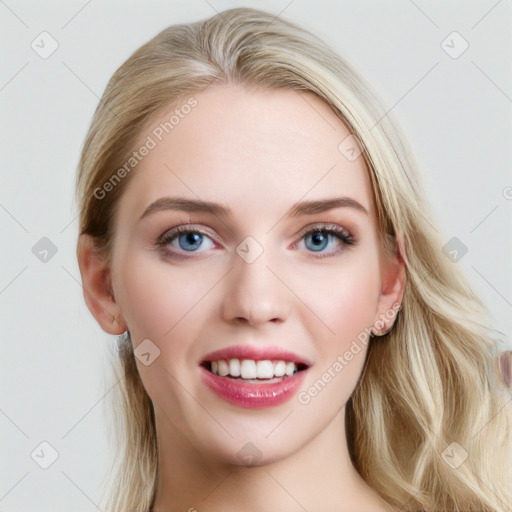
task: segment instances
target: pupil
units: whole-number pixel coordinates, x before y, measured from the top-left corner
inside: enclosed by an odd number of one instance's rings
[[[323,238],[323,235],[319,234],[316,234],[314,235],[315,243],[321,242]]]
[[[202,235],[201,235],[197,233],[189,233],[182,235],[180,238],[180,243],[183,239],[185,242],[185,247],[182,246],[182,249],[187,250],[189,250],[194,249],[201,245],[201,241]],[[182,245],[181,242],[180,245]]]
[[[328,238],[321,232],[316,232],[316,233],[312,235],[313,247],[315,249],[320,249],[325,248]]]

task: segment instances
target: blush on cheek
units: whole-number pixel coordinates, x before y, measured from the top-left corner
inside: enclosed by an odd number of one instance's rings
[[[122,284],[122,302],[126,307],[123,313],[127,317],[128,325],[145,337],[155,336],[163,337],[197,304],[208,288],[206,284],[197,279],[191,278],[190,273],[178,268],[174,268],[162,262],[153,255],[150,257],[128,258],[124,261],[121,274]]]
[[[315,306],[321,313],[321,317],[334,333],[339,350],[343,350],[347,346],[363,332],[372,325],[375,313],[377,301],[377,294],[373,277],[362,273],[354,274],[362,277],[355,278],[348,276],[346,280],[340,279],[339,285],[333,284],[321,294],[325,297],[321,304]]]

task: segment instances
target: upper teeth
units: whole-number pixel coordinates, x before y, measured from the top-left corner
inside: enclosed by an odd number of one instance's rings
[[[225,376],[229,375],[233,377],[240,377],[244,379],[270,379],[276,377],[281,377],[285,375],[290,376],[294,374],[297,370],[297,365],[293,362],[263,360],[257,361],[249,359],[241,359],[235,359],[212,361],[211,366],[212,372],[221,376]]]

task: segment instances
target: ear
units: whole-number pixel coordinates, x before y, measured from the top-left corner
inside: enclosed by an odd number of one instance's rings
[[[381,269],[382,283],[377,306],[376,316],[374,321],[372,330],[374,334],[381,335],[392,329],[402,302],[405,285],[406,272],[405,271],[405,249],[403,237],[400,233],[395,236],[395,242],[394,253],[384,255],[381,262]]]
[[[110,334],[123,334],[126,330],[126,324],[121,314],[120,309],[115,300],[111,284],[111,272],[104,256],[94,249],[93,239],[90,235],[82,234],[79,238],[77,246],[77,258],[82,280],[82,285],[85,302],[94,317],[104,331]]]

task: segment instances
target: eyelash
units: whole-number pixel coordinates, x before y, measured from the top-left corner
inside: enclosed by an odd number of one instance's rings
[[[300,241],[312,234],[320,233],[326,235],[332,235],[340,241],[342,245],[348,248],[357,244],[357,238],[347,230],[335,224],[329,223],[318,223],[313,226],[307,228],[300,233]],[[166,231],[156,240],[156,246],[164,251],[165,255],[177,258],[190,258],[190,256],[184,256],[186,252],[177,252],[166,250],[168,244],[183,234],[197,233],[207,237],[215,241],[215,238],[206,232],[200,229],[192,229],[190,224],[176,227]],[[334,252],[323,254],[319,253],[312,257],[319,259],[335,256],[340,253],[340,249]],[[307,251],[310,253],[315,254],[315,251]],[[191,254],[196,251],[190,251]]]

